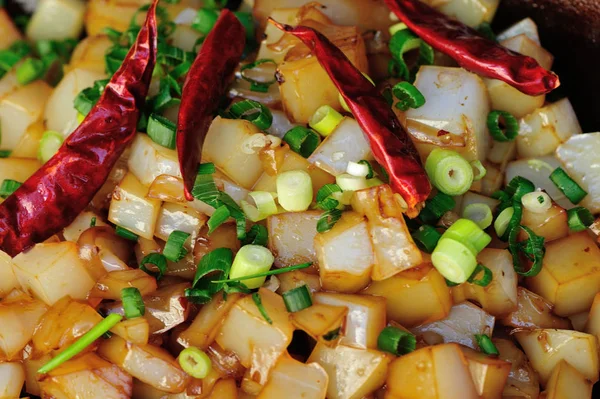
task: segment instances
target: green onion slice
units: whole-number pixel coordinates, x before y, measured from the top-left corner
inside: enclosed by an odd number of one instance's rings
[[[210,235],[228,219],[231,215],[229,208],[225,205],[222,205],[214,211],[214,212],[208,220],[207,225],[209,229],[207,234]]]
[[[133,241],[137,241],[139,237],[138,236],[138,235],[120,226],[116,226],[115,229],[115,233],[119,236],[126,239]]]
[[[487,170],[484,166],[479,160],[474,160],[476,161],[471,161],[470,163],[474,171],[474,174],[473,181],[478,181],[482,179],[486,176],[487,172]]]
[[[306,284],[287,291],[282,294],[285,305],[288,312],[292,313],[297,312],[312,306],[312,301],[309,289]]]
[[[487,246],[491,241],[491,237],[485,232],[475,223],[469,219],[461,218],[452,224],[444,233],[442,238],[449,238],[460,242],[468,247],[472,252],[474,256],[475,256]]]
[[[499,352],[489,336],[484,334],[475,334],[475,337],[478,344],[482,352],[488,355],[498,356]]]
[[[274,214],[278,213],[278,208],[273,193],[264,191],[253,191],[248,193],[248,197],[252,199],[255,205],[250,204],[248,201],[242,200],[241,205],[242,209],[247,217],[253,222],[257,222],[266,218]]]
[[[262,246],[252,245],[245,245],[237,253],[232,264],[229,277],[235,280],[245,280],[245,285],[251,289],[259,288],[264,282],[266,277],[265,273],[269,271],[274,261],[274,257],[270,250]],[[261,277],[247,278],[249,276],[258,274],[262,275]]]
[[[474,178],[473,169],[469,162],[456,152],[448,150],[444,150],[437,148],[428,155],[425,165],[425,169],[433,185],[439,190],[444,193],[453,196],[461,195],[468,191],[472,184]]]
[[[333,227],[342,216],[342,211],[338,209],[330,209],[322,214],[319,219],[317,223],[317,232],[322,233],[326,232],[332,229]]]
[[[324,105],[319,107],[311,117],[308,123],[311,128],[318,132],[321,136],[326,137],[330,135],[337,127],[343,120],[343,116],[337,111],[328,105]]]
[[[494,222],[494,228],[496,233],[498,237],[503,237],[506,233],[508,229],[509,224],[512,219],[515,212],[515,207],[508,207],[501,212],[498,216]]]
[[[0,50],[0,70],[8,71],[21,60],[21,56],[15,52],[10,50]]]
[[[471,220],[477,224],[481,229],[485,229],[491,225],[493,220],[492,210],[488,205],[481,203],[473,203],[465,207],[462,217]]]
[[[197,347],[191,346],[182,350],[178,358],[178,361],[182,369],[191,376],[197,379],[203,379],[209,374],[212,369],[212,363],[208,355]]]
[[[269,316],[267,312],[262,303],[260,296],[258,292],[256,292],[252,294],[252,298],[264,319],[270,324],[274,324],[272,320]]]
[[[386,326],[381,332],[378,337],[377,344],[379,350],[393,354],[397,356],[403,355],[412,352],[416,349],[416,337],[411,333],[392,326]]]
[[[220,291],[225,287],[224,283],[210,280],[228,278],[233,260],[233,252],[228,248],[218,248],[203,256],[198,265],[196,273],[192,284],[192,288],[185,291],[185,296],[194,303],[204,304],[210,302],[214,294]]]
[[[486,22],[482,22],[477,28],[477,31],[484,37],[494,42],[498,42],[496,36],[491,27],[490,23]]]
[[[22,85],[26,85],[42,77],[46,71],[46,66],[42,60],[31,58],[27,58],[16,70],[16,75],[18,83]]]
[[[12,152],[11,150],[0,150],[0,158],[6,158],[10,157],[10,156]]]
[[[254,245],[267,246],[268,242],[268,231],[266,227],[262,225],[254,224],[247,233],[246,238],[242,241],[242,245]]]
[[[431,260],[435,268],[449,281],[459,284],[465,282],[471,276],[477,265],[476,257],[470,247],[459,241],[449,238],[444,238],[443,235],[431,256]]]
[[[369,161],[363,159],[358,162],[358,164],[365,165],[368,167],[369,171],[366,177],[367,179],[371,179],[374,178],[374,172],[373,167]]]
[[[493,278],[493,272],[488,268],[484,265],[478,263],[474,271],[467,281],[470,283],[478,285],[482,287],[488,286],[491,282]],[[477,276],[482,273],[484,275],[479,279],[477,279]]]
[[[272,64],[277,68],[277,63],[271,59],[260,59],[253,62],[245,65],[240,68],[241,78],[251,83],[251,91],[260,92],[267,92],[270,86],[277,81],[273,72],[273,79],[268,81],[259,81],[248,76],[248,72],[260,65],[265,64]]]
[[[506,194],[510,197],[515,201],[520,202],[525,194],[535,191],[535,185],[529,180],[521,176],[517,176],[511,180],[505,189]]]
[[[434,224],[447,212],[451,210],[456,206],[456,202],[451,196],[446,194],[442,192],[438,192],[435,196],[425,201],[425,207],[420,211],[419,217],[423,223],[428,224]]]
[[[327,211],[337,208],[339,205],[339,200],[332,198],[332,194],[337,193],[341,193],[342,189],[336,184],[326,184],[319,189],[316,196],[317,208]]]
[[[57,153],[62,144],[64,140],[64,136],[58,132],[52,131],[45,131],[40,141],[37,155],[39,160],[43,163],[45,163]]]
[[[205,35],[207,35],[211,31],[215,24],[218,18],[218,12],[213,9],[202,8],[199,9],[195,18],[191,25],[192,28]]]
[[[145,307],[142,296],[138,288],[134,287],[129,287],[121,289],[121,298],[126,319],[131,319],[143,316],[145,312]]]
[[[511,114],[505,111],[500,111],[496,110],[489,113],[487,119],[487,126],[494,140],[501,142],[513,141],[517,137],[519,130],[519,124],[516,118]]]
[[[15,180],[9,179],[5,179],[0,186],[0,197],[4,199],[13,194],[22,184],[22,183]]]
[[[159,281],[167,271],[167,258],[163,254],[157,253],[152,253],[145,256],[142,260],[140,264],[139,269],[154,277]],[[145,265],[152,264],[158,269],[157,273],[149,270]]]
[[[422,93],[413,85],[407,81],[403,81],[396,84],[392,89],[392,93],[398,100],[395,106],[402,111],[406,111],[410,108],[416,109],[424,105],[426,101]]]
[[[550,197],[546,193],[539,191],[536,191],[525,194],[521,199],[524,208],[534,213],[544,213],[548,211],[552,206],[552,201]]]
[[[412,237],[418,247],[423,251],[427,253],[432,253],[436,246],[442,235],[435,227],[428,225],[422,225],[416,230],[412,233]]]
[[[307,158],[313,153],[320,143],[320,137],[314,130],[301,126],[297,126],[287,131],[282,140],[289,145],[291,150],[301,155],[302,157]]]
[[[83,351],[97,339],[107,332],[118,323],[122,320],[123,316],[116,314],[110,314],[104,319],[76,341],[52,359],[37,371],[40,374],[46,374]]]
[[[150,138],[156,143],[166,148],[175,149],[176,143],[176,125],[168,119],[160,115],[152,113],[148,120],[147,133]]]
[[[97,222],[97,218],[95,216],[91,218],[90,223],[90,228],[93,227],[95,227]]]
[[[169,260],[173,262],[177,262],[187,255],[187,251],[184,247],[185,243],[190,236],[190,234],[182,231],[175,230],[170,234],[163,250],[163,255]]]
[[[527,277],[535,277],[541,270],[545,253],[544,240],[546,239],[542,236],[537,236],[532,230],[525,226],[519,225],[510,230],[508,241],[509,245],[509,250],[513,258],[513,265],[516,272],[521,275]],[[525,271],[521,263],[521,256],[522,254],[528,261],[533,262],[529,270]],[[519,242],[517,241],[519,233],[522,228],[527,233],[528,237],[526,240]]]
[[[256,125],[259,129],[264,130],[268,129],[272,125],[273,117],[271,112],[265,105],[253,100],[243,100],[232,105],[229,110],[230,115],[235,119],[242,119],[247,120]]]
[[[550,174],[550,179],[563,194],[574,204],[578,204],[587,194],[587,192],[565,172],[563,168],[558,167]]]
[[[328,332],[321,337],[326,341],[332,341],[336,339],[340,336],[340,332],[341,328],[339,327],[335,329]]]
[[[577,232],[586,230],[594,221],[594,218],[592,214],[587,208],[581,207],[575,207],[567,211],[568,225],[571,230]]]
[[[313,264],[310,262],[304,263],[287,267],[276,269],[271,270],[264,272],[250,275],[246,275],[242,277],[233,278],[220,280],[215,280],[211,282],[216,283],[226,283],[237,282],[245,280],[252,279],[259,277],[265,277],[273,275],[284,274],[296,270],[304,269],[309,267]]]

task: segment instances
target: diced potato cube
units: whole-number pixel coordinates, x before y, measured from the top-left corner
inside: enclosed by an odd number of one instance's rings
[[[439,343],[457,343],[475,349],[479,347],[475,338],[475,334],[485,334],[491,336],[495,322],[495,318],[469,302],[464,302],[452,307],[448,316],[444,319],[425,324],[410,329],[417,337],[421,337],[427,343],[431,345]]]
[[[588,317],[586,318],[585,331],[590,334],[595,335],[600,343],[600,292],[594,298]]]
[[[487,131],[486,119],[490,111],[488,94],[482,80],[478,76],[463,69],[433,66],[425,66],[420,68],[416,78],[415,85],[428,101],[423,106],[406,112],[407,124],[413,121],[426,127],[439,131],[444,130],[465,144],[451,149],[458,152],[469,161],[477,159],[483,161],[486,157],[489,144],[489,135]],[[429,153],[435,146],[426,146],[421,148],[417,145],[421,158],[425,160]],[[414,130],[409,128],[409,132],[417,142],[421,141],[419,129]]]
[[[314,244],[318,260],[322,286],[327,290],[352,293],[366,287],[370,280],[371,271],[375,261],[372,244],[368,237],[367,221],[356,213],[346,212],[329,232],[320,233],[315,236]]]
[[[20,397],[21,390],[25,380],[25,374],[22,363],[17,362],[12,363],[0,363],[0,399],[11,399]]]
[[[395,359],[390,365],[387,380],[387,388],[386,399],[480,399],[469,369],[469,363],[463,354],[459,346],[455,344],[446,344],[426,347]]]
[[[133,287],[137,288],[143,296],[156,291],[157,287],[156,279],[152,276],[140,269],[131,269],[129,270],[119,270],[110,272],[100,278],[90,293],[90,298],[98,298],[116,300],[121,300],[121,291],[126,288]]]
[[[501,396],[511,369],[511,363],[497,358],[491,357],[487,355],[464,347],[460,347],[468,363],[472,378],[478,393],[482,399],[493,399]]]
[[[327,389],[327,399],[359,399],[373,392],[384,384],[389,364],[393,356],[375,350],[354,348],[342,345],[331,348],[322,343],[317,343],[307,362],[315,362],[324,368],[329,377],[329,383]]]
[[[310,291],[313,293],[321,291],[321,285],[320,278],[318,274],[311,274],[312,270],[308,267],[308,271],[300,270],[296,270],[282,274],[277,276],[280,285],[278,290],[279,294],[302,285],[307,285]]]
[[[113,335],[110,339],[103,340],[98,349],[98,354],[123,369],[132,376],[156,388],[166,392],[177,393],[184,391],[188,383],[190,378],[179,366],[176,359],[165,350],[161,348],[151,345],[136,345],[129,343],[117,335]]]
[[[31,339],[34,333],[34,330],[43,314],[47,311],[47,306],[39,300],[31,298],[18,290],[14,290],[0,302],[0,324],[2,327],[0,330],[0,360],[12,360],[20,358],[22,350]]]
[[[592,382],[598,381],[599,375],[598,343],[595,336],[570,330],[540,329],[532,330],[517,330],[514,335],[526,354],[534,369],[538,372],[542,386],[546,385],[554,368],[560,361],[564,360]]]
[[[21,182],[25,181],[39,169],[41,165],[37,159],[14,158],[10,157],[11,158],[0,158],[0,183],[7,179],[15,180]]]
[[[37,159],[39,146],[42,137],[46,130],[43,120],[38,120],[38,121],[28,126],[20,140],[11,153],[11,157]]]
[[[589,310],[595,296],[600,290],[600,250],[593,239],[584,231],[546,244],[546,253],[544,257],[542,269],[538,275],[527,279],[527,285],[530,290],[542,296],[554,305],[554,313],[560,316],[567,316]]]
[[[147,134],[136,134],[131,146],[131,154],[128,161],[128,167],[132,174],[143,184],[149,186],[159,175],[168,175],[177,177],[181,177],[177,155],[176,151],[162,146],[154,142]]]
[[[347,166],[350,161],[357,162],[363,159],[367,160],[372,159],[371,149],[363,131],[356,120],[349,118],[344,118],[334,131],[322,142],[308,159],[308,161],[330,174],[335,176],[346,173]]]
[[[128,173],[114,190],[108,216],[109,221],[143,237],[148,239],[152,239],[156,228],[156,223],[160,210],[161,202],[157,200],[147,198],[148,188],[143,185],[132,173]]]
[[[585,327],[587,323],[589,313],[587,312],[584,312],[569,316],[568,318],[571,323],[572,327],[571,329],[578,331],[585,332]],[[567,329],[569,328],[564,328]]]
[[[500,45],[519,53],[534,58],[544,69],[550,70],[554,59],[553,55],[546,50],[533,40],[523,33],[501,41]]]
[[[272,320],[272,325],[267,322],[250,296],[244,297],[236,302],[227,315],[215,340],[223,349],[235,352],[242,365],[247,368],[253,382],[263,385],[267,382],[269,372],[275,365],[280,356],[285,352],[287,347],[291,341],[294,328],[289,320],[289,316],[282,298],[278,295],[262,287],[258,292],[266,312]]]
[[[314,240],[317,233],[316,225],[322,213],[319,211],[308,211],[304,212],[292,212],[273,215],[267,218],[267,223],[269,235],[269,248],[272,252],[275,258],[275,267],[285,267],[297,264],[309,262],[317,263],[317,255],[315,249]]]
[[[517,145],[517,150],[521,158],[536,157],[552,154],[561,144],[566,142],[572,136],[582,133],[580,125],[569,100],[566,98],[548,105],[535,111],[521,119],[519,125],[519,133],[516,139]]]
[[[0,11],[0,50],[4,50],[9,48],[14,42],[21,39],[21,33],[14,24],[11,18],[5,8],[1,8]]]
[[[104,74],[105,72],[105,62],[104,57],[112,43],[107,36],[103,35],[99,36],[89,36],[79,42],[73,51],[68,67],[69,72],[77,68],[93,71]]]
[[[181,231],[190,234],[190,238],[185,242],[188,249],[195,241],[199,234],[201,228],[207,220],[206,216],[192,208],[184,205],[165,202],[160,209],[158,218],[156,224],[154,235],[162,240],[167,241],[170,235],[174,231]]]
[[[9,255],[2,251],[0,251],[0,299],[8,295],[11,291],[19,286],[19,284],[13,271],[12,259]]]
[[[403,207],[397,199],[389,185],[385,184],[355,192],[351,201],[353,209],[360,214],[367,217],[370,236],[376,259],[372,274],[372,279],[377,281],[386,279],[404,270],[420,265],[424,261],[421,252],[414,242],[405,222],[403,214]]]
[[[518,299],[517,302],[518,306],[516,310],[507,315],[501,322],[505,325],[517,328],[545,328],[570,329],[571,325],[568,320],[557,316],[552,313],[553,305],[542,297],[522,287],[518,287],[517,292]]]
[[[305,364],[293,359],[288,356],[282,356],[270,374],[268,382],[258,396],[257,399],[269,399],[276,398],[297,399],[321,399],[325,397],[329,378],[324,368],[317,363],[311,363]]]
[[[532,212],[523,206],[523,210],[521,224],[531,229],[536,235],[544,237],[546,243],[558,239],[565,237],[569,234],[569,229],[567,221],[567,211],[563,208],[555,204],[553,204],[551,208],[546,211],[541,213]],[[521,231],[520,236],[521,239],[527,239],[527,234],[523,231]]]
[[[33,41],[40,40],[54,40],[77,39],[82,32],[84,15],[86,8],[86,4],[80,0],[43,0],[39,2],[31,19],[27,25],[26,32],[28,39]]]
[[[342,328],[347,319],[348,308],[344,306],[333,306],[315,302],[312,306],[291,314],[290,319],[296,328],[304,331],[314,339],[336,344],[343,333]]]
[[[64,228],[63,233],[65,240],[73,242],[77,242],[83,232],[91,227],[91,222],[94,217],[95,219],[95,226],[108,226],[102,219],[102,217],[95,213],[90,211],[85,211],[80,213],[70,225]]]
[[[67,136],[73,132],[79,125],[78,116],[78,112],[73,106],[74,99],[83,90],[92,86],[96,80],[104,79],[106,75],[103,70],[98,71],[77,68],[66,73],[49,97],[44,110],[44,117],[47,129],[59,132]]]
[[[544,105],[545,99],[545,95],[531,96],[523,93],[501,80],[484,78],[483,80],[487,88],[491,102],[491,109],[505,111],[518,118],[523,117],[533,112]]]
[[[587,379],[576,369],[570,365],[565,361],[561,361],[554,369],[547,384],[545,395],[545,399],[579,399],[592,398],[592,383]]]
[[[342,306],[348,308],[348,312],[342,333],[344,335],[341,341],[341,344],[354,347],[372,349],[377,349],[377,339],[380,333],[386,325],[386,300],[380,297],[368,295],[353,295],[321,292],[314,295],[314,302],[334,306]]]
[[[517,291],[518,279],[513,264],[512,257],[509,251],[505,250],[486,248],[478,256],[478,261],[490,269],[493,274],[492,280],[486,287],[482,287],[476,284],[466,283],[460,285],[452,288],[453,298],[456,303],[466,300],[473,300],[480,304],[483,310],[495,316],[500,316],[505,315],[517,309]]]
[[[497,35],[497,39],[501,41],[523,34],[524,34],[530,39],[539,45],[540,41],[538,30],[536,23],[530,18],[526,18],[512,25],[508,28],[501,32]]]
[[[245,120],[237,119],[224,119],[218,116],[213,121],[206,136],[202,151],[202,162],[212,162],[223,172],[235,182],[248,189],[252,188],[263,172],[263,167],[258,153],[246,154],[242,149],[244,142],[254,135],[261,133],[259,128],[250,122]]]
[[[522,398],[524,399],[537,398],[540,390],[537,373],[533,369],[529,363],[526,356],[521,350],[517,348],[513,342],[505,339],[492,339],[499,352],[499,359],[506,361],[511,363],[511,369],[502,396],[514,399]]]
[[[318,108],[326,104],[337,110],[343,110],[339,101],[339,92],[315,56],[312,56],[304,44],[299,44],[287,52],[284,62],[278,65],[277,72],[282,105],[284,110],[292,122],[301,123],[307,123]],[[308,20],[323,34],[339,47],[353,64],[362,72],[368,72],[368,65],[365,44],[358,28],[354,26],[340,26],[325,24]]]
[[[443,13],[454,18],[471,27],[477,27],[484,22],[491,22],[499,5],[500,0],[477,0],[473,1],[469,0],[450,0],[446,1],[426,0],[425,2],[436,8]]]
[[[261,43],[257,59],[272,59],[278,64],[282,62],[288,49],[286,48],[282,50],[274,49],[272,45],[280,41],[285,33],[272,24],[266,24],[263,39]],[[290,25],[296,25],[298,22],[298,14],[299,8],[284,8],[275,8],[270,15],[265,15],[265,18],[270,17],[279,22]]]
[[[335,178],[324,170],[313,165],[309,161],[298,154],[290,150],[285,155],[285,157],[281,164],[277,169],[278,173],[295,170],[305,170],[311,177],[313,189],[314,196],[324,184],[335,183]],[[276,175],[269,175],[265,171],[255,184],[253,190],[258,191],[263,191],[276,192]]]
[[[144,345],[148,343],[150,332],[149,324],[146,318],[142,317],[137,317],[137,318],[125,320],[114,326],[110,331],[133,344]]]
[[[132,377],[124,371],[93,353],[88,353],[80,357],[67,361],[51,372],[40,384],[42,397],[72,399],[90,399],[97,398],[100,393],[103,399],[126,399],[131,397],[132,391]]]
[[[407,328],[445,318],[449,314],[452,303],[452,297],[444,279],[430,263],[424,265],[402,272],[383,281],[375,281],[363,292],[371,295],[384,296],[387,300],[387,316],[389,320],[395,320]]]
[[[0,130],[3,134],[0,138],[0,148],[8,150],[14,149],[29,126],[40,119],[47,101],[52,91],[51,87],[43,81],[38,80],[25,86],[21,86],[17,89],[0,98]]]
[[[85,299],[88,293],[95,283],[94,277],[83,259],[79,257],[78,246],[74,243],[66,242],[38,244],[28,251],[20,254],[13,258],[14,272],[22,287],[30,291],[38,298],[51,306],[67,294],[74,299]]]
[[[49,361],[52,359],[52,355],[47,355],[34,360],[30,357],[23,360],[23,365],[25,372],[25,391],[29,394],[37,396],[41,396],[41,391],[38,380],[39,374],[37,371]]]
[[[600,170],[599,166],[600,162],[600,154],[596,151],[589,151],[593,148],[598,148],[597,146],[600,142],[600,133],[588,133],[584,135],[576,135],[571,137],[556,149],[556,155],[565,170],[588,194],[579,205],[586,207],[593,213],[600,213]]]

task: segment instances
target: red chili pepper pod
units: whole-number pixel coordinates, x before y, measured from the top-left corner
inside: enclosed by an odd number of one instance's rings
[[[156,15],[157,0],[154,0],[136,40],[118,71],[114,74],[98,102],[78,128],[69,136],[56,154],[0,205],[0,249],[13,256],[57,233],[72,222],[85,208],[107,179],[112,168],[135,135],[139,116],[139,109],[145,101],[156,59],[157,38]]]
[[[243,26],[231,11],[224,9],[216,23],[204,41],[200,50],[187,76],[183,87],[182,98],[178,117],[177,136],[176,142],[180,168],[184,182],[186,199],[193,200],[191,192],[195,181],[201,156],[201,150],[208,130],[221,99],[224,95],[242,56],[245,45],[245,30]]]
[[[385,0],[387,5],[395,14],[403,22],[419,37],[434,48],[446,54],[455,60],[459,65],[465,69],[486,77],[502,80],[527,95],[535,96],[547,93],[557,88],[560,84],[558,76],[540,66],[534,58],[519,54],[483,37],[475,30],[445,15],[424,3],[418,0]]]
[[[323,35],[314,29],[303,26],[293,27],[278,23],[271,19],[270,22],[282,30],[293,35],[298,38],[313,51],[321,65],[325,70],[346,101],[352,113],[368,138],[374,157],[388,172],[392,189],[401,195],[408,205],[409,209],[413,210],[429,196],[431,188],[428,178],[422,166],[417,152],[410,138],[398,120],[391,108],[379,92],[348,59],[341,50],[334,45]]]

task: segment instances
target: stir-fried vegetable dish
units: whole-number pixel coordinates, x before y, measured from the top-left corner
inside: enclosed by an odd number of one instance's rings
[[[561,82],[552,69],[553,57],[542,45],[535,21],[527,18],[501,32],[490,27],[500,0],[247,0],[234,2],[222,0],[43,0],[21,3],[25,10],[0,9],[0,398],[71,399],[586,399],[599,378],[600,300],[600,183],[600,133],[583,133],[568,98],[547,97]]]

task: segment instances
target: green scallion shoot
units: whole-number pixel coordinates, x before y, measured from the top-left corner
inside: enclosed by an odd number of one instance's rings
[[[256,292],[252,294],[252,298],[264,319],[270,324],[273,324],[273,322],[262,303],[260,296],[258,292]]]
[[[143,316],[145,312],[145,307],[142,296],[138,288],[134,287],[129,287],[121,289],[121,298],[126,319],[131,319]]]
[[[265,282],[266,276],[264,273],[268,272],[274,261],[274,257],[270,250],[262,246],[252,245],[246,245],[239,250],[234,259],[229,276],[231,280],[244,280],[244,284],[251,289],[259,288]],[[261,277],[247,278],[253,275],[261,275]]]
[[[481,351],[487,355],[494,356],[498,356],[499,352],[489,336],[484,334],[475,334],[475,338],[481,350]]]
[[[309,289],[308,289],[307,285],[303,285],[285,292],[282,294],[285,306],[287,310],[291,313],[297,312],[312,306],[312,301]]]
[[[268,129],[272,125],[273,117],[271,112],[265,105],[253,100],[243,100],[232,105],[229,110],[229,113],[233,119],[242,119],[247,120],[256,125],[259,129],[264,130]]]
[[[482,287],[488,286],[491,282],[493,278],[493,274],[491,270],[482,264],[478,264],[472,274],[467,281],[472,284],[478,285]],[[484,274],[479,279],[478,276],[482,273]]]
[[[386,326],[381,332],[378,337],[377,342],[378,349],[385,352],[391,353],[397,356],[403,355],[411,352],[416,349],[416,337],[411,333],[392,326]]]
[[[332,229],[333,227],[342,216],[342,211],[338,209],[330,209],[332,210],[325,211],[320,217],[317,223],[317,232],[322,233],[326,232]]]
[[[187,251],[184,247],[185,243],[190,236],[190,234],[182,231],[175,230],[170,234],[163,250],[163,255],[169,260],[173,262],[177,262],[187,255]]]
[[[411,108],[414,109],[418,108],[424,105],[426,101],[423,95],[415,86],[408,82],[404,81],[396,84],[392,89],[392,93],[398,100],[395,107],[403,111],[406,111]]]
[[[473,169],[470,163],[464,159],[461,155],[454,151],[440,149],[436,148],[428,155],[425,165],[425,170],[433,185],[440,191],[448,195],[453,196],[461,195],[469,190],[474,180],[474,176]]]
[[[246,238],[242,241],[242,245],[254,245],[267,246],[268,242],[268,231],[266,227],[262,225],[254,224],[247,233]]]
[[[310,119],[308,125],[313,129],[321,135],[321,136],[326,137],[330,135],[343,120],[343,116],[337,111],[328,105],[324,105],[317,109],[317,110]]]
[[[297,153],[307,159],[316,149],[320,142],[320,136],[312,129],[301,126],[297,126],[287,131],[282,140],[289,145],[291,150]]]
[[[574,204],[579,204],[588,193],[576,182],[560,167],[554,170],[550,175],[550,179],[563,194]]]
[[[489,113],[487,119],[487,126],[494,140],[500,142],[506,142],[515,140],[519,131],[519,124],[516,118],[511,114],[505,111],[500,111],[496,110]]]
[[[186,373],[195,378],[200,379],[206,378],[212,369],[212,363],[208,355],[197,347],[191,346],[182,350],[178,358],[178,361],[181,367]]]
[[[3,180],[0,186],[0,197],[4,199],[13,194],[22,184],[23,183],[10,179],[6,179],[4,180]]]
[[[115,228],[115,233],[119,236],[126,239],[133,241],[137,241],[139,237],[138,236],[138,235],[122,227],[117,225]]]
[[[237,282],[255,278],[260,277],[264,277],[281,274],[287,273],[295,270],[299,270],[304,269],[309,267],[313,264],[309,262],[308,263],[304,263],[287,267],[276,269],[271,270],[261,273],[254,274],[241,277],[227,279],[221,280],[213,280],[212,283],[226,283]]]
[[[166,257],[162,254],[158,253],[152,253],[145,256],[140,263],[139,269],[145,272],[150,275],[155,276],[157,280],[160,280],[167,271],[167,261]],[[151,265],[155,266],[158,270],[158,272],[154,272],[148,269],[146,265]]]
[[[583,207],[575,207],[567,210],[567,217],[569,229],[572,231],[577,232],[586,230],[594,221],[594,218],[591,212],[587,209]]]

